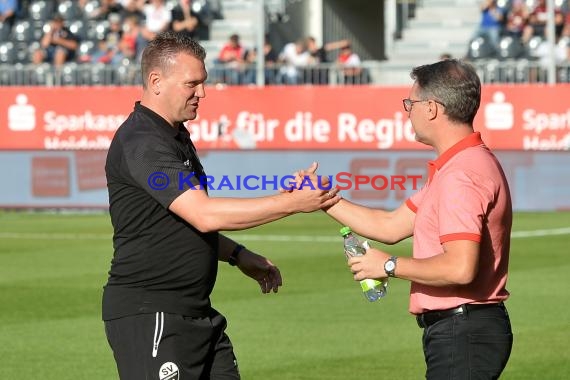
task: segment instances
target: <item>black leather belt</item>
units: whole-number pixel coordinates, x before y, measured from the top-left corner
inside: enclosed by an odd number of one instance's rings
[[[437,322],[455,315],[467,314],[471,311],[478,310],[495,307],[500,307],[504,308],[504,305],[501,301],[500,303],[482,304],[464,304],[452,309],[438,310],[430,311],[417,315],[416,318],[418,325],[422,328],[426,328],[436,323]]]

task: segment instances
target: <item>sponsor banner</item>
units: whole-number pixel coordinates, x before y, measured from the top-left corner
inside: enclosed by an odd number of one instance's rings
[[[276,194],[281,182],[272,178],[285,178],[300,169],[307,168],[313,160],[319,163],[318,174],[331,178],[334,184],[342,188],[341,193],[344,198],[367,206],[391,209],[396,208],[421,187],[427,177],[426,162],[434,158],[434,153],[429,151],[399,151],[395,152],[347,151],[221,151],[201,156],[207,174],[211,177],[209,194],[214,197],[239,197],[246,198]],[[0,188],[0,208],[108,208],[108,198],[101,152],[57,151],[41,151],[0,152],[0,170],[2,182]],[[555,210],[570,210],[570,198],[567,193],[570,186],[570,152],[542,152],[498,151],[497,156],[503,167],[510,185],[514,209],[522,211]],[[227,177],[231,180],[230,184],[223,179]]]
[[[77,183],[79,191],[100,189],[102,188],[106,188],[107,181],[106,180],[105,167],[107,152],[105,151],[77,151],[75,154],[75,168],[77,176]]]
[[[60,197],[65,198],[69,197],[70,191],[70,182],[69,157],[48,157],[39,155],[32,157],[31,164],[31,171],[32,183],[31,192],[34,197]]]
[[[187,126],[198,149],[205,150],[421,150],[429,148],[417,142],[407,113],[403,111],[402,99],[409,95],[409,87],[334,86],[230,87],[207,87],[205,99],[201,100],[198,119],[188,122]],[[132,110],[134,102],[140,98],[141,90],[137,87],[86,87],[66,88],[22,87],[2,87],[0,91],[0,150],[107,150],[115,131]],[[493,149],[516,150],[569,150],[570,144],[570,86],[519,85],[497,86],[483,87],[481,108],[475,122],[475,129],[481,131],[486,142]]]

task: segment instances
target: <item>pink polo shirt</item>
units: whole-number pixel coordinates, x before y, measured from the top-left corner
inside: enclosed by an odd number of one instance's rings
[[[443,243],[456,240],[470,240],[480,243],[478,271],[474,281],[467,285],[438,287],[425,285],[412,282],[409,309],[411,313],[416,314],[431,310],[439,310],[453,308],[465,303],[494,303],[507,299],[509,294],[506,288],[512,218],[512,207],[508,185],[500,164],[481,139],[480,133],[476,132],[470,135],[443,153],[434,161],[428,162],[428,180],[423,188],[406,201],[407,206],[415,213],[413,248],[413,257],[417,259],[427,258],[443,253]]]

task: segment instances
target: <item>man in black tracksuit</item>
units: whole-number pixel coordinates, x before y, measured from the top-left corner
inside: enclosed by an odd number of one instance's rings
[[[205,96],[204,83],[207,77],[204,65],[205,51],[198,43],[187,37],[166,31],[148,44],[142,56],[143,95],[128,118],[118,130],[109,149],[106,166],[111,218],[114,230],[113,242],[115,251],[103,297],[103,316],[107,336],[122,380],[164,379],[200,379],[227,380],[240,378],[231,342],[225,333],[226,319],[211,307],[209,296],[216,281],[218,260],[227,261],[258,282],[263,292],[277,291],[282,282],[279,270],[269,260],[250,251],[218,232],[222,230],[240,230],[267,223],[298,212],[309,212],[333,205],[340,199],[335,191],[306,188],[260,198],[210,198],[200,184],[200,179],[205,173],[183,122],[195,119],[199,103]]]

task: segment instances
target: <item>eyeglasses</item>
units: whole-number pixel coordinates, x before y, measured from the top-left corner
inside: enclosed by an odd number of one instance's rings
[[[410,112],[414,103],[421,102],[425,102],[431,100],[435,102],[436,103],[440,104],[445,107],[445,104],[436,100],[431,99],[421,100],[414,100],[407,98],[402,100],[403,104],[403,106],[406,112]]]

